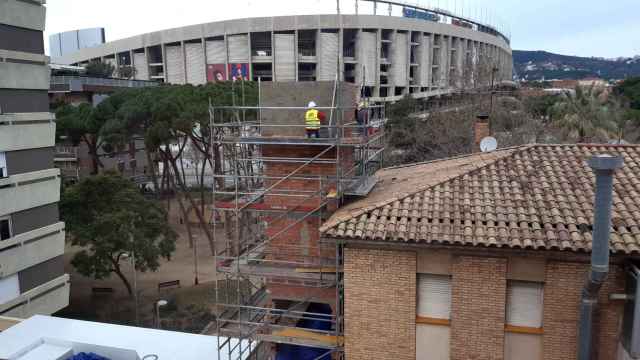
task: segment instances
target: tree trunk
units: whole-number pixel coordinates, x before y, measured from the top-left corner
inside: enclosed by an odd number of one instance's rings
[[[179,204],[180,209],[182,214],[183,222],[185,224],[188,236],[188,239],[190,248],[193,248],[194,244],[194,242],[189,219],[189,213],[186,209],[182,200],[181,196],[178,194],[176,194],[176,198]],[[172,180],[172,188],[174,188],[177,193],[177,189],[175,189],[175,184]]]
[[[148,169],[151,175],[151,177],[154,187],[154,191],[155,191],[158,196],[159,194],[159,185],[156,170],[155,164],[152,158],[151,153],[151,152],[146,149],[145,149],[148,165]]]
[[[183,191],[185,195],[191,206],[194,210],[202,228],[204,231],[210,246],[211,252],[214,257],[215,255],[215,246],[212,233],[208,227],[208,224],[205,220],[203,214],[188,191],[187,190],[185,185],[179,175],[175,177],[178,179],[178,184]],[[176,173],[179,173],[178,167],[176,163],[176,159],[175,158],[168,160]]]
[[[121,279],[125,286],[127,290],[130,297],[133,297],[133,290],[131,285],[126,277],[122,272],[119,265],[116,261],[111,260],[112,264],[113,264],[114,268],[113,272]]]

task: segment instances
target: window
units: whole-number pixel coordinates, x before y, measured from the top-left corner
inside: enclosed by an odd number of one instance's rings
[[[450,276],[444,275],[418,274],[418,286],[417,293],[418,300],[416,326],[416,360],[445,360],[450,358],[450,330],[449,323],[451,308],[451,280]]]
[[[543,304],[543,283],[519,281],[510,281],[508,284],[507,293],[506,324],[512,326],[538,329],[542,328]]]
[[[504,349],[504,360],[538,360],[543,358],[542,328],[543,312],[543,284],[534,282],[522,281],[509,281],[507,285],[506,319]]]
[[[6,156],[4,152],[0,152],[0,178],[3,178],[8,176],[8,174],[6,162]]]
[[[451,299],[451,281],[449,276],[443,275],[418,274],[418,306],[417,313],[418,317],[423,317],[435,319],[450,319]]]
[[[0,240],[4,240],[8,239],[12,237],[11,225],[10,218],[6,217],[0,217]]]

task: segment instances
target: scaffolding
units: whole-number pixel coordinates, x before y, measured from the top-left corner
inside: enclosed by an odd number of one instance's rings
[[[341,107],[335,87],[331,106],[315,108],[326,114],[326,121],[320,128],[320,138],[305,138],[304,107],[230,106],[210,107],[210,127],[213,146],[219,153],[212,158],[224,159],[214,175],[213,188],[213,233],[216,246],[215,261],[218,277],[216,289],[218,347],[220,359],[268,359],[281,344],[323,349],[316,359],[341,359],[343,350],[342,248],[334,243],[322,242],[319,230],[320,225],[347,197],[365,196],[375,185],[373,174],[383,165],[385,105],[372,106],[361,109],[366,114],[358,121],[355,107]],[[317,312],[311,304],[324,304],[332,310]],[[301,327],[302,322],[314,322],[321,325],[314,329]]]

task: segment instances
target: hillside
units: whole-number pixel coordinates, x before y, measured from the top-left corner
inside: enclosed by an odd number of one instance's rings
[[[611,59],[571,56],[563,55],[542,51],[527,51],[513,50],[514,69],[518,78],[530,80],[551,79],[581,79],[587,77],[600,77],[606,79],[621,79],[632,76],[640,76],[640,57]]]

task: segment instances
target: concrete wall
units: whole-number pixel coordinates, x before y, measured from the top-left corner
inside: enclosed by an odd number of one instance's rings
[[[261,92],[261,106],[268,107],[306,107],[310,101],[314,101],[318,107],[331,107],[334,89],[334,82],[330,81],[312,82],[280,83],[276,82],[262,83]],[[304,123],[305,109],[287,111],[277,110],[262,110],[262,136],[305,136]],[[341,93],[340,100],[341,106],[352,108],[343,110],[343,117],[348,122],[353,121],[353,114],[358,92],[358,87],[348,83],[341,83]],[[327,120],[321,125],[329,125],[330,110],[321,110],[326,114]],[[295,125],[292,127],[270,127],[266,125]],[[334,114],[334,119],[337,119],[337,114]]]

